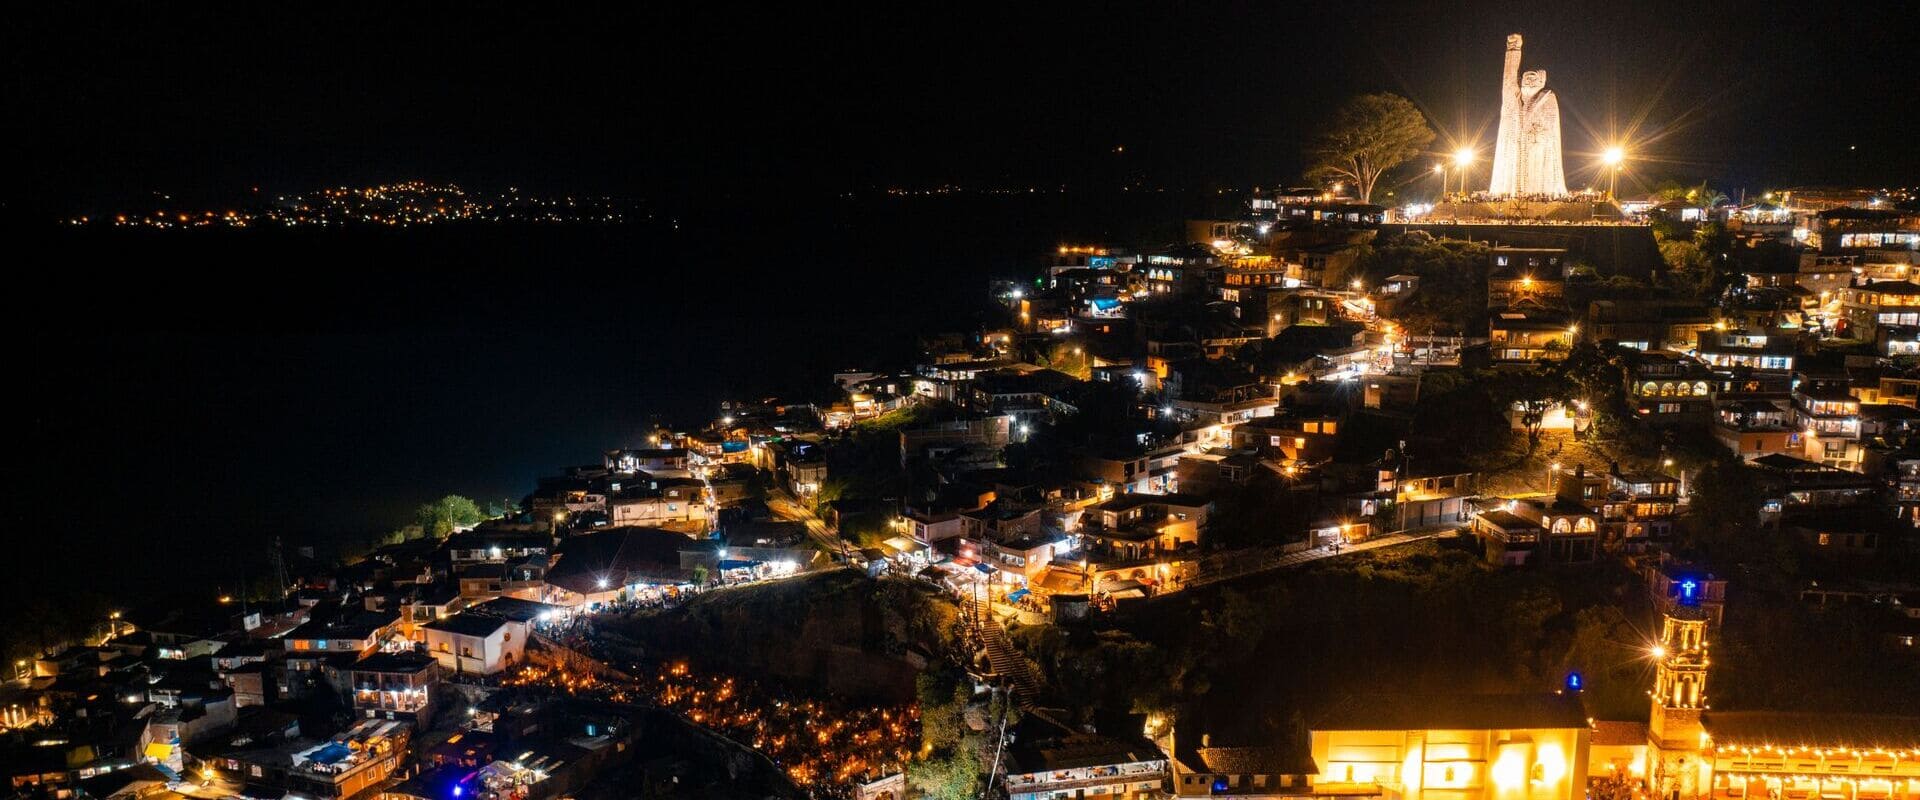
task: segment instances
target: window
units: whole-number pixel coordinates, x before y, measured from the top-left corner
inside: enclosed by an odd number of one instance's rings
[[[1336,423],[1332,421],[1324,422],[1323,432],[1327,434],[1332,435],[1337,433],[1336,427]]]
[[[1821,546],[1829,546],[1831,543],[1831,533],[1820,533],[1818,536],[1818,544]]]
[[[472,652],[470,647],[466,645],[462,645],[460,649],[460,653],[462,657],[472,657]]]

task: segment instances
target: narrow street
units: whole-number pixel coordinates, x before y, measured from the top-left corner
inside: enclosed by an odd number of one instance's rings
[[[769,490],[766,501],[769,508],[780,519],[799,522],[805,525],[810,535],[824,551],[838,555],[843,560],[848,558],[852,548],[829,526],[797,499],[784,489],[778,487]]]

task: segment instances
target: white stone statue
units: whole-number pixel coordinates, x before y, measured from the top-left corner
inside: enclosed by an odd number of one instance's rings
[[[1559,109],[1554,91],[1545,87],[1546,71],[1536,70],[1520,73],[1522,38],[1518,33],[1508,36],[1502,83],[1502,108],[1489,191],[1494,196],[1543,195],[1557,197],[1567,194],[1562,163]]]

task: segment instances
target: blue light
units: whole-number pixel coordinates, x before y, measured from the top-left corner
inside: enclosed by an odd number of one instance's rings
[[[456,784],[452,789],[452,796],[457,798],[462,796],[464,793],[464,788]]]
[[[1697,593],[1698,583],[1690,578],[1683,581],[1679,584],[1680,594],[1679,600],[1682,605],[1696,605],[1698,601]]]
[[[1227,792],[1228,788],[1228,781],[1224,778],[1217,778],[1213,783],[1212,790],[1217,793]]]
[[[1580,692],[1583,688],[1583,680],[1582,675],[1578,672],[1570,672],[1566,678],[1566,690],[1570,692]]]

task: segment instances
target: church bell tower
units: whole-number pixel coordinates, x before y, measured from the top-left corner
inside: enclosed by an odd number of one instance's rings
[[[1698,747],[1701,732],[1700,712],[1706,707],[1706,683],[1709,661],[1706,642],[1707,616],[1697,605],[1676,605],[1664,615],[1661,639],[1653,651],[1657,665],[1650,720],[1650,732],[1663,749],[1693,749]]]
[[[1709,784],[1701,758],[1708,741],[1701,715],[1707,708],[1706,679],[1709,664],[1707,634],[1709,618],[1689,591],[1681,596],[1680,601],[1663,615],[1661,639],[1649,652],[1657,661],[1655,683],[1652,691],[1649,724],[1650,793],[1661,800],[1686,800],[1699,797]]]

